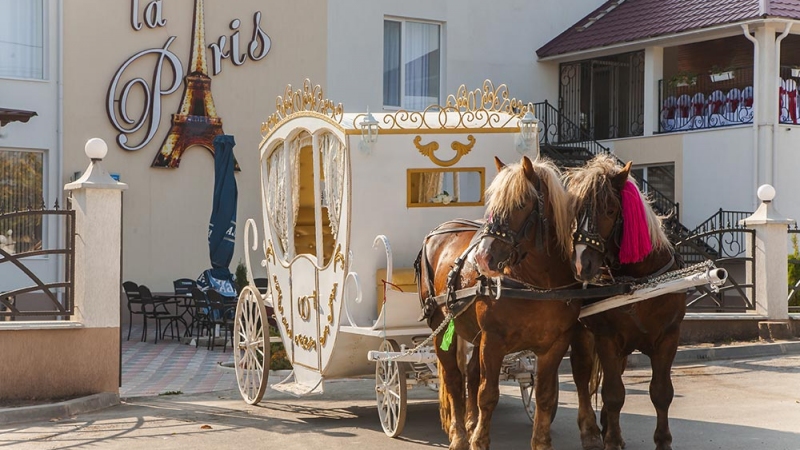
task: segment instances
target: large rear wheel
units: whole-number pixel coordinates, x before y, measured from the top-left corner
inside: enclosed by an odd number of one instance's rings
[[[236,309],[234,328],[234,363],[239,390],[245,402],[252,405],[259,403],[267,389],[270,357],[268,318],[264,301],[259,292],[248,285],[241,291]]]

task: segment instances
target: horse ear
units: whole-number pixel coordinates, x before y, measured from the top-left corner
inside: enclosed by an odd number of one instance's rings
[[[625,183],[628,179],[632,165],[632,161],[628,161],[625,165],[621,171],[616,175],[612,178],[612,184],[616,190],[621,190],[625,185]]]
[[[506,166],[499,158],[495,156],[494,158],[496,167],[498,171],[498,172],[502,171],[505,167]]]
[[[532,181],[534,180],[535,174],[531,160],[526,156],[523,156],[522,164],[524,173],[527,179]]]

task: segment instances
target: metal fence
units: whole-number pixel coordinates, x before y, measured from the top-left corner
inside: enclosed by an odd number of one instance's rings
[[[687,306],[692,310],[698,312],[742,312],[755,309],[754,294],[756,281],[748,282],[748,273],[755,274],[755,230],[733,225],[694,233],[676,244],[675,249],[688,264],[712,259],[717,267],[724,268],[728,271],[728,281],[715,293],[706,286],[700,286],[687,297]]]
[[[0,211],[0,238],[0,271],[5,281],[0,288],[0,321],[15,320],[22,318],[66,318],[74,313],[73,288],[74,284],[75,232],[75,211],[60,209],[57,202],[52,209],[47,209],[43,203],[40,209],[33,209],[29,206],[22,210]],[[59,238],[56,230],[63,231],[63,239]]]
[[[800,229],[796,223],[788,229],[791,251],[788,255],[787,261],[788,265],[788,270],[789,292],[788,297],[789,311],[795,313],[800,313],[800,251],[798,248],[798,240],[800,240]]]

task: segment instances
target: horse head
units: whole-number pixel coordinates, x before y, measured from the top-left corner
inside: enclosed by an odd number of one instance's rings
[[[536,255],[549,254],[554,251],[568,256],[571,245],[570,234],[571,214],[569,197],[560,180],[560,173],[552,162],[538,159],[533,161],[524,155],[520,163],[506,165],[495,157],[498,174],[486,190],[487,198],[486,222],[479,235],[479,243],[473,255],[479,274],[487,276],[509,275],[524,261]]]
[[[652,209],[630,174],[632,162],[628,162],[624,167],[620,167],[615,159],[607,155],[599,155],[580,168],[571,170],[567,176],[567,188],[573,197],[576,217],[576,227],[573,237],[572,265],[578,281],[589,282],[595,280],[605,269],[623,264],[641,263],[655,248],[670,246],[661,226],[661,220]]]

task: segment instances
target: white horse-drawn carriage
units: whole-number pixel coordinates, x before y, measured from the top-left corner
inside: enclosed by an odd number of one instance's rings
[[[455,217],[478,218],[484,214],[484,191],[488,177],[494,175],[494,156],[513,161],[522,153],[536,153],[538,142],[535,123],[522,105],[510,98],[504,84],[496,88],[487,80],[482,89],[470,92],[463,86],[441,107],[431,107],[422,112],[401,111],[381,114],[348,114],[324,97],[321,88],[306,81],[302,89],[287,88],[284,96],[277,99],[277,110],[262,127],[263,140],[260,147],[262,212],[264,228],[263,253],[269,286],[265,296],[251,286],[240,294],[235,323],[235,363],[241,395],[250,404],[259,402],[267,387],[269,360],[268,310],[274,310],[275,322],[294,370],[289,378],[271,387],[299,396],[323,391],[324,380],[375,375],[379,415],[384,431],[392,437],[401,433],[405,419],[407,387],[422,385],[436,389],[436,356],[430,340],[431,330],[419,319],[421,311],[412,266],[426,234],[439,224]],[[531,416],[535,361],[531,353],[508,356],[504,369],[505,378],[519,381],[526,410]],[[251,218],[245,229],[245,246],[256,232]],[[253,269],[247,257],[248,276],[253,287]],[[393,269],[393,259],[404,267]],[[520,124],[527,133],[520,134]]]

